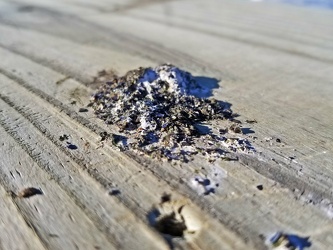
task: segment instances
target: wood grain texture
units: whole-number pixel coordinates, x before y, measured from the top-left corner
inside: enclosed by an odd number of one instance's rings
[[[173,240],[175,249],[266,249],[262,235],[266,236],[279,230],[310,237],[313,249],[328,249],[332,246],[333,188],[332,158],[333,152],[333,86],[332,55],[333,12],[271,3],[253,3],[245,1],[148,1],[101,1],[1,0],[0,5],[0,134],[1,139],[0,182],[1,207],[0,231],[0,249],[137,249],[167,249],[171,246],[149,225],[147,214],[163,193],[169,193],[176,199],[188,199],[203,223],[201,232],[190,240]],[[89,103],[89,97],[96,87],[90,84],[98,71],[108,68],[119,74],[141,66],[152,66],[164,62],[170,62],[189,71],[195,75],[220,79],[219,88],[213,89],[214,98],[231,102],[242,123],[256,133],[247,135],[257,150],[255,155],[237,155],[240,161],[209,163],[199,157],[187,164],[173,164],[150,159],[130,151],[120,153],[109,141],[101,145],[99,132],[117,132],[117,128],[106,125],[95,117],[92,111],[81,113],[77,110]],[[191,180],[198,174],[205,176],[213,172],[222,173],[215,195],[201,196],[191,187]],[[25,199],[18,199],[10,195],[30,186],[41,188],[44,194]],[[72,150],[59,137],[64,134],[69,135],[69,142],[77,148]],[[259,123],[245,124],[247,119],[256,119]],[[119,195],[109,195],[114,188],[120,191]],[[260,192],[256,185],[264,185]],[[227,126],[222,122],[216,126]]]

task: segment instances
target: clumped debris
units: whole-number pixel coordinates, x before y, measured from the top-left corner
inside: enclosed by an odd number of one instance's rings
[[[30,187],[26,188],[21,191],[17,194],[17,197],[22,198],[28,198],[35,195],[41,195],[43,194],[41,190],[33,187]]]
[[[190,156],[203,152],[208,155],[210,159],[215,159],[225,155],[224,151],[218,148],[221,146],[230,145],[232,149],[245,152],[253,149],[246,139],[237,138],[230,142],[227,137],[210,133],[203,133],[199,127],[205,127],[205,122],[218,119],[227,119],[232,122],[232,112],[226,104],[217,100],[197,97],[200,93],[204,93],[205,89],[197,83],[191,74],[171,65],[162,65],[155,68],[140,68],[130,71],[122,77],[112,76],[111,80],[106,82],[92,97],[90,105],[95,109],[95,113],[108,124],[116,124],[123,136],[115,136],[113,142],[122,149],[134,149],[156,158],[165,158],[172,160],[188,161]],[[241,130],[236,128],[237,133],[241,133]],[[234,141],[238,141],[234,146]]]
[[[295,235],[290,234],[286,234],[282,232],[278,232],[273,235],[274,236],[269,237],[268,242],[267,242],[270,247],[275,250],[302,250],[306,248],[311,246],[311,242],[309,241],[309,237],[302,237]]]

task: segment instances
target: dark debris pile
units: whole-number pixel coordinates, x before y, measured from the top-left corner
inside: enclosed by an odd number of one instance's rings
[[[130,71],[125,75],[121,77],[114,77],[112,81],[107,82],[91,97],[91,106],[95,109],[95,113],[108,124],[118,125],[119,131],[125,135],[126,140],[122,140],[122,147],[134,149],[138,150],[154,157],[165,157],[169,159],[186,160],[189,155],[196,154],[200,151],[200,147],[196,145],[195,141],[205,135],[198,129],[196,125],[215,119],[231,119],[232,113],[225,104],[214,99],[199,98],[194,95],[205,90],[197,84],[191,74],[171,65],[162,65],[155,68],[141,68]],[[209,135],[209,140],[227,141],[227,138],[223,139],[222,137]]]

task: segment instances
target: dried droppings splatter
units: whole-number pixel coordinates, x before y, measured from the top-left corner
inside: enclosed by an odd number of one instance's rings
[[[156,158],[164,158],[176,160],[188,161],[192,155],[198,154],[201,150],[210,156],[209,159],[225,156],[225,152],[218,147],[228,144],[227,138],[202,131],[208,126],[203,125],[205,122],[218,119],[225,119],[232,120],[232,112],[225,103],[211,99],[202,98],[195,96],[206,91],[203,87],[199,86],[191,74],[171,65],[162,65],[155,68],[141,68],[130,71],[122,77],[115,76],[104,84],[92,97],[90,106],[94,107],[96,115],[108,124],[115,124],[123,135],[114,142],[123,149],[134,149]],[[250,149],[243,139],[241,142],[231,148],[245,151]]]

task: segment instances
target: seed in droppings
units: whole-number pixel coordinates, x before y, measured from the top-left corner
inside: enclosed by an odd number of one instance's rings
[[[17,197],[22,198],[28,198],[35,195],[41,195],[43,194],[41,190],[33,187],[29,187],[24,189],[18,193]]]

